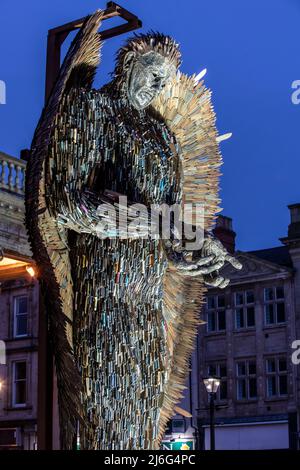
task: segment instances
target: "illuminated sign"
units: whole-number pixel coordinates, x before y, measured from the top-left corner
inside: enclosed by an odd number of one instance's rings
[[[194,450],[194,441],[192,440],[187,440],[177,439],[179,440],[169,441],[162,441],[162,450],[182,450],[186,451],[190,450]]]

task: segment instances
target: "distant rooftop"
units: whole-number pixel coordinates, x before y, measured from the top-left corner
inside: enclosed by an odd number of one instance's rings
[[[289,251],[287,246],[278,246],[280,247],[276,247],[267,249],[252,251],[247,252],[259,258],[275,263],[279,265],[290,267],[293,267],[292,261],[290,256]]]

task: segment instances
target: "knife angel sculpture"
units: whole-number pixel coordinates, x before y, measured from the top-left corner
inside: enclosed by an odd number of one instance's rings
[[[99,90],[91,87],[99,60],[101,43],[98,31],[103,13],[99,11],[87,18],[70,47],[51,95],[43,111],[34,136],[26,176],[26,223],[43,290],[57,377],[61,448],[70,450],[78,427],[82,449],[158,449],[168,421],[173,416],[184,389],[190,356],[200,320],[199,316],[206,285],[225,287],[229,281],[219,275],[219,270],[227,261],[239,268],[238,264],[210,234],[219,208],[218,190],[219,170],[221,163],[215,119],[209,92],[202,83],[179,72],[180,54],[177,44],[168,36],[157,33],[135,35],[119,50],[112,81]],[[203,206],[204,217],[200,224],[188,213],[185,221],[197,231],[204,230],[204,241],[199,250],[188,250],[184,239],[178,237],[175,225],[171,224],[169,237],[150,237],[148,233],[150,207],[189,205]],[[128,232],[127,225],[134,223],[138,214],[140,223],[136,230]],[[114,217],[127,223],[112,225]]]

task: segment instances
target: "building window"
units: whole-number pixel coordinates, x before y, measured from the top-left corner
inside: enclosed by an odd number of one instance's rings
[[[255,326],[255,319],[254,296],[254,292],[250,290],[249,291],[237,292],[234,299],[235,307],[235,328],[238,329],[253,327]]]
[[[222,331],[226,331],[226,322],[225,299],[225,295],[216,295],[214,296],[207,296],[207,328],[208,332]]]
[[[283,396],[287,395],[288,391],[287,390],[287,363],[286,358],[282,357],[278,358],[268,358],[266,361],[267,386],[267,397]]]
[[[29,335],[28,334],[28,296],[19,296],[14,298],[14,323],[13,327],[14,337],[21,337]]]
[[[256,368],[256,364],[255,360],[251,360],[247,361],[240,361],[236,363],[237,387],[237,400],[246,400],[253,399],[257,397],[257,391]]]
[[[214,376],[220,378],[220,384],[219,388],[217,392],[217,400],[221,401],[226,400],[227,400],[227,367],[225,363],[220,363],[218,364],[212,364],[208,365],[208,376]]]
[[[12,392],[13,406],[16,407],[20,407],[26,405],[27,393],[26,394],[27,382],[27,366],[26,361],[19,361],[13,363],[13,385],[12,389],[13,393]]]
[[[285,310],[284,295],[284,291],[283,287],[272,287],[264,289],[265,315],[265,325],[279,324],[285,322]]]
[[[185,433],[186,429],[185,428],[185,420],[183,419],[173,419],[172,422],[172,433],[177,433],[182,434],[180,433]]]

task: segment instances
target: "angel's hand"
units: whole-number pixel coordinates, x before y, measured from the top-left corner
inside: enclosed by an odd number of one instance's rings
[[[228,262],[237,269],[241,269],[242,267],[241,263],[228,253],[227,251],[219,240],[212,237],[208,237],[204,241],[202,249],[199,256],[195,256],[194,252],[189,252],[183,249],[180,241],[168,242],[169,255],[168,257],[171,263],[183,274],[191,277],[202,276],[205,284],[210,286],[224,288],[228,285],[229,279],[219,275],[219,271],[227,261]]]
[[[213,254],[215,256],[214,263],[220,265],[217,269],[212,271],[209,273],[205,273],[203,277],[204,283],[209,286],[214,287],[225,288],[229,284],[230,280],[224,277],[219,274],[219,269],[223,267],[226,262],[230,263],[234,268],[239,270],[242,268],[242,264],[235,258],[229,254],[225,248],[219,240],[209,235],[204,241],[203,246],[201,252],[201,256],[206,257]]]
[[[184,275],[191,276],[197,276],[211,273],[220,268],[221,264],[217,262],[214,262],[215,255],[211,254],[206,256],[202,256],[197,259],[193,259],[193,252],[186,251],[182,247],[182,243],[177,240],[172,241],[167,240],[164,244],[168,259],[169,263],[173,266],[180,272]]]

